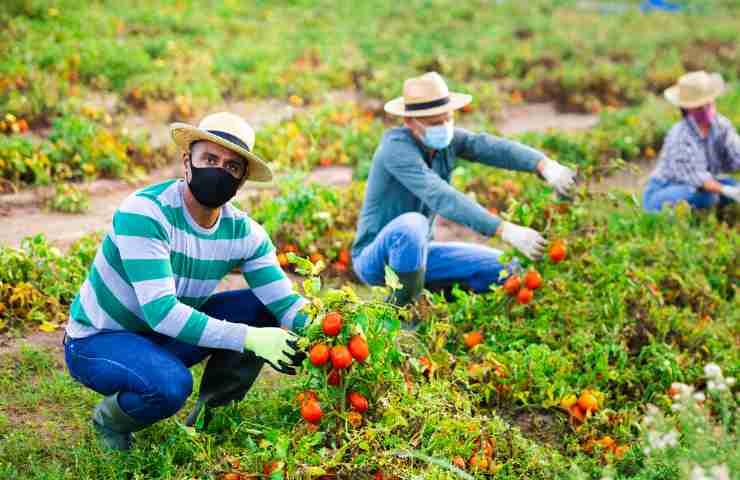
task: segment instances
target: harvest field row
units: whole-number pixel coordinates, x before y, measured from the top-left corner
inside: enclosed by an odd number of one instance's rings
[[[103,236],[88,234],[64,250],[42,235],[27,238],[19,249],[0,244],[0,340],[46,333],[56,342],[0,349],[0,478],[143,478],[216,479],[347,478],[658,479],[739,478],[738,378],[740,371],[738,292],[740,277],[740,207],[702,214],[683,207],[649,216],[634,193],[589,191],[587,181],[654,158],[679,113],[659,96],[683,72],[701,68],[722,73],[729,86],[717,110],[740,125],[737,1],[707,1],[688,14],[640,14],[636,2],[623,2],[623,13],[598,2],[554,1],[510,2],[421,0],[349,2],[295,0],[271,2],[113,2],[10,0],[0,8],[0,193],[54,185],[51,209],[82,214],[97,200],[79,188],[93,179],[141,179],[159,167],[176,162],[174,148],[154,141],[154,130],[176,119],[195,123],[207,111],[257,102],[292,112],[258,127],[256,153],[269,160],[281,179],[262,190],[249,187],[236,203],[269,231],[283,268],[302,278],[299,287],[312,301],[312,320],[301,345],[311,354],[295,378],[276,374],[267,367],[244,401],[218,410],[205,430],[183,426],[195,394],[178,415],[136,434],[135,448],[128,454],[106,452],[96,440],[88,416],[101,397],[73,381],[59,353],[60,332]],[[386,303],[387,288],[367,288],[355,278],[349,256],[372,154],[385,128],[396,123],[378,107],[400,92],[402,79],[429,70],[441,72],[454,89],[474,94],[475,101],[455,118],[460,126],[494,133],[512,107],[534,101],[554,102],[561,110],[599,114],[598,125],[583,131],[552,130],[516,134],[516,138],[579,170],[582,182],[571,202],[561,200],[537,178],[461,162],[451,183],[503,218],[542,231],[553,250],[540,262],[524,260],[522,276],[481,295],[458,289],[426,293],[416,306],[401,309]],[[343,186],[306,182],[306,174],[328,165],[352,168],[353,181]],[[413,334],[400,327],[415,318],[421,327]],[[203,367],[194,367],[194,385],[198,385]],[[511,257],[516,252],[493,239]]]

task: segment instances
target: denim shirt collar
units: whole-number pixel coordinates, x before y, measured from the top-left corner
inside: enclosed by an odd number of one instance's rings
[[[707,133],[706,137],[702,135],[701,129],[695,120],[689,116],[685,118],[692,132],[699,141],[706,142],[711,137],[713,133],[716,129],[717,122],[718,120],[716,114],[710,123],[710,127]]]

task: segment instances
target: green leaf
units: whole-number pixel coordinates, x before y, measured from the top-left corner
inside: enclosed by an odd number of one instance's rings
[[[391,266],[385,265],[385,285],[393,290],[397,290],[403,288],[397,275],[390,267]]]

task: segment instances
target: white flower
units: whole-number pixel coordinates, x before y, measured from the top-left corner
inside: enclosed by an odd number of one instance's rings
[[[679,404],[672,404],[671,406],[671,410],[675,412],[679,412],[683,410],[683,405]]]
[[[722,465],[713,467],[711,470],[712,478],[714,480],[730,480],[730,476],[728,467],[724,464]]]
[[[643,452],[645,456],[649,456],[651,452],[651,448],[649,447],[647,447],[643,449]]]
[[[717,390],[717,384],[715,381],[711,380],[709,380],[707,384],[707,386],[708,390],[712,391]]]
[[[690,476],[690,480],[710,480],[704,475],[704,471],[699,465],[695,465],[691,472]]]
[[[707,364],[704,368],[705,375],[709,378],[720,378],[722,377],[722,373],[721,369],[717,364],[711,363]]]
[[[725,380],[726,385],[731,386],[732,386],[736,383],[736,379],[733,377],[727,377]]]
[[[694,400],[698,401],[696,402],[701,402],[705,401],[706,397],[705,396],[702,392],[698,392],[693,395]]]
[[[663,442],[666,446],[673,447],[677,446],[678,442],[678,433],[676,430],[672,430],[666,434],[663,438]]]

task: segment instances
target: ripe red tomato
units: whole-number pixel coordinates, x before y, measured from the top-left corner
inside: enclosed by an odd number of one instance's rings
[[[503,286],[506,293],[511,296],[515,296],[519,290],[521,285],[521,281],[519,275],[511,275],[506,281]]]
[[[320,366],[325,364],[329,359],[330,350],[328,346],[324,343],[320,343],[313,346],[310,351],[310,359],[311,363],[315,366]]]
[[[526,287],[531,290],[535,290],[541,287],[542,283],[542,277],[537,271],[533,270],[528,272],[525,276],[524,283]]]
[[[464,341],[467,348],[470,349],[483,342],[484,338],[481,332],[477,331],[473,331],[468,333],[463,336]]]
[[[344,265],[349,265],[350,261],[351,261],[350,252],[346,249],[342,249],[339,254],[338,258],[340,262],[346,264]]]
[[[301,409],[301,415],[307,422],[312,423],[317,423],[321,418],[323,414],[320,405],[317,400],[309,399],[302,404]]]
[[[523,305],[527,304],[531,301],[533,297],[533,291],[527,288],[524,288],[519,291],[517,298],[518,303]]]
[[[366,397],[359,393],[354,391],[349,393],[348,398],[350,404],[352,409],[357,412],[362,413],[366,412],[368,409],[368,401]]]
[[[341,330],[342,326],[342,317],[340,313],[336,312],[331,312],[325,316],[322,326],[324,333],[329,336],[334,336],[338,335]]]
[[[352,355],[358,362],[362,363],[366,360],[369,355],[368,345],[364,338],[359,335],[351,337],[349,344],[349,350]]]
[[[347,368],[352,364],[353,358],[346,346],[340,345],[336,346],[332,347],[330,354],[331,359],[333,367],[338,370],[342,369]]]
[[[580,396],[577,402],[578,406],[585,412],[594,412],[598,410],[598,401],[596,397],[590,392],[584,390]]]
[[[564,242],[560,241],[556,241],[552,246],[549,252],[550,259],[555,263],[558,263],[565,259],[567,252],[566,246]]]
[[[341,375],[339,371],[337,370],[331,370],[327,378],[327,383],[332,386],[337,386],[340,384],[341,380]]]

